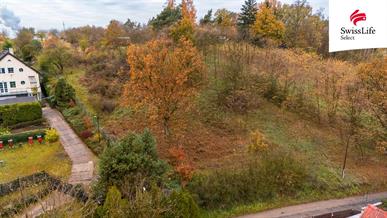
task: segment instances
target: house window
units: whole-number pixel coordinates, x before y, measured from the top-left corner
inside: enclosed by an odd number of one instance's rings
[[[0,74],[5,74],[5,68],[0,68]]]
[[[0,82],[0,93],[7,93],[8,91],[7,84],[5,81],[4,83]]]
[[[8,68],[8,73],[14,73],[14,68]]]
[[[29,76],[29,80],[31,85],[36,84],[37,84],[37,80],[36,80],[35,76]]]
[[[25,85],[25,81],[21,81],[21,85]]]
[[[16,88],[16,82],[10,82],[10,88]]]
[[[23,72],[24,71],[23,68],[19,68],[19,72]]]

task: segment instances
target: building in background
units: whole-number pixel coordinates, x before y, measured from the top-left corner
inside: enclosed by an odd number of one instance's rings
[[[39,72],[34,69],[15,56],[12,49],[7,50],[0,53],[0,105],[2,101],[13,102],[11,101],[19,102],[23,102],[24,98],[28,103],[33,99],[40,101],[42,97],[40,82],[40,76]]]

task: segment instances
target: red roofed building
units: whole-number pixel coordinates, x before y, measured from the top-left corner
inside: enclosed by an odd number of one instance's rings
[[[361,218],[387,218],[387,212],[372,205],[368,205],[368,206],[364,211],[364,212],[361,216]]]

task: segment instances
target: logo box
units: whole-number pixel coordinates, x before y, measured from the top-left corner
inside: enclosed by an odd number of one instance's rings
[[[387,0],[329,0],[329,51],[333,52],[349,50],[375,48],[387,48]]]

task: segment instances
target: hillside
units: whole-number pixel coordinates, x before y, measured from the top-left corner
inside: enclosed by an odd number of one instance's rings
[[[162,11],[145,24],[136,23],[129,19],[124,23],[114,19],[105,27],[87,25],[63,30],[36,33],[34,29],[21,28],[14,40],[4,37],[3,48],[15,47],[15,55],[41,72],[41,83],[47,96],[43,103],[60,112],[75,133],[96,156],[96,177],[91,185],[85,184],[89,198],[85,204],[75,201],[58,208],[47,215],[77,214],[81,217],[158,217],[162,218],[183,217],[231,217],[289,205],[387,191],[387,101],[387,54],[385,49],[375,49],[329,53],[328,21],[322,12],[314,10],[306,1],[295,1],[292,5],[273,0],[258,3],[254,0],[246,0],[239,14],[223,8],[209,12],[198,21],[193,0],[182,0],[180,6],[169,0]],[[75,157],[86,158],[80,153],[71,149]]]

